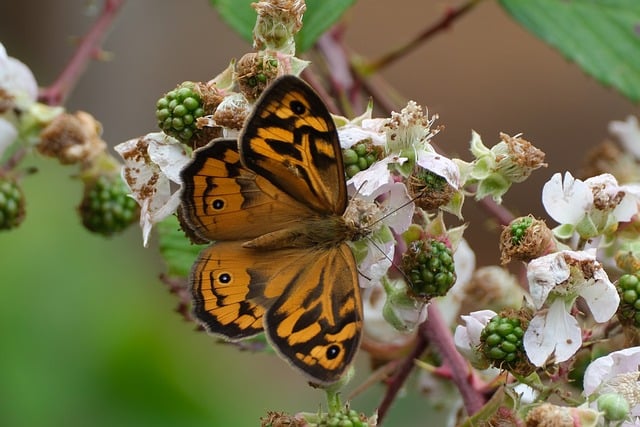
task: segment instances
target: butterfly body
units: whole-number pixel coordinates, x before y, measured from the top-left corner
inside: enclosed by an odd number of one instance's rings
[[[259,99],[238,140],[216,140],[195,152],[192,162],[182,171],[183,185],[181,213],[192,233],[200,239],[216,242],[202,251],[195,263],[190,276],[195,315],[209,331],[232,340],[239,340],[265,331],[268,339],[279,354],[315,383],[328,384],[338,380],[352,361],[359,345],[362,326],[362,311],[356,263],[347,241],[360,236],[362,232],[354,221],[345,219],[348,201],[340,148],[334,124],[325,106],[315,92],[297,77],[284,76],[274,82]]]

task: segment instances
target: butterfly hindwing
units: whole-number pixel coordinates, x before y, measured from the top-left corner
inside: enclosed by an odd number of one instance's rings
[[[271,259],[256,251],[242,247],[240,242],[220,242],[202,250],[191,272],[192,294],[194,305],[193,311],[197,318],[201,320],[210,332],[235,340],[255,335],[263,330],[263,314],[284,291],[284,283],[271,281],[270,276],[283,267],[277,258]]]
[[[349,247],[344,244],[329,250],[301,249],[284,249],[272,251],[270,258],[258,251],[244,248],[236,242],[219,242],[202,251],[192,271],[192,293],[195,313],[209,331],[233,340],[250,337],[266,329],[267,335],[277,352],[308,377],[319,383],[330,383],[338,380],[352,360],[358,348],[362,321],[360,297],[354,259]]]
[[[361,335],[362,321],[362,312],[356,265],[353,255],[347,244],[343,244],[328,250],[318,251],[310,250],[301,256],[295,271],[290,270],[273,280],[284,280],[288,283],[284,288],[284,294],[274,302],[265,315],[265,320],[267,335],[277,351],[293,365],[316,382],[327,384],[338,380],[350,364],[358,349]]]
[[[255,109],[240,137],[240,151],[246,166],[267,179],[300,202],[310,207],[317,213],[332,213],[340,215],[346,210],[347,198],[342,156],[335,126],[327,108],[319,97],[305,82],[294,76],[283,76],[275,81],[256,103]]]

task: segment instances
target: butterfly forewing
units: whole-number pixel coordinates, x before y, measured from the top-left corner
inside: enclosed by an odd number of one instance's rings
[[[250,239],[272,231],[284,228],[304,217],[313,214],[310,210],[282,192],[267,180],[248,169],[241,163],[236,140],[218,139],[196,151],[192,162],[182,171],[183,189],[181,197],[182,202],[181,207],[184,218],[194,233],[205,240],[235,240]]]
[[[240,151],[244,162],[248,167],[267,179],[300,202],[310,207],[317,213],[332,213],[341,215],[347,207],[347,197],[342,162],[342,156],[335,126],[327,108],[317,94],[303,81],[293,76],[283,76],[272,83],[267,92],[258,100],[254,111],[240,137]]]

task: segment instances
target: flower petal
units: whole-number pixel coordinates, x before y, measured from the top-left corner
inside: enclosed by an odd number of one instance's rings
[[[576,224],[582,219],[593,203],[593,195],[588,185],[584,182],[575,178],[568,172],[566,172],[563,180],[560,173],[554,174],[548,182],[543,186],[542,198],[543,204],[548,214],[556,221],[561,224]]]
[[[589,307],[595,321],[601,323],[608,321],[617,311],[620,299],[615,287],[610,281],[606,273],[602,268],[594,272],[595,282],[588,284],[580,291],[580,296],[582,296]]]
[[[543,366],[549,357],[554,354],[556,363],[565,361],[572,357],[582,344],[581,330],[575,318],[568,313],[563,301],[559,299],[552,303],[546,313],[535,316],[529,324],[523,340],[525,350],[530,362],[539,367]]]
[[[449,185],[456,189],[456,190],[460,188],[460,172],[458,166],[450,159],[437,153],[425,150],[417,149],[417,158],[416,163],[420,166],[446,179]]]
[[[640,347],[632,347],[613,352],[608,355],[598,358],[589,364],[585,371],[584,376],[583,388],[586,396],[590,396],[593,393],[602,385],[619,374],[638,371],[640,364]]]
[[[557,252],[532,260],[527,267],[527,277],[529,284],[530,293],[534,304],[538,310],[542,307],[551,291],[556,285],[561,283],[568,279],[570,275],[570,270],[566,263],[562,252]]]

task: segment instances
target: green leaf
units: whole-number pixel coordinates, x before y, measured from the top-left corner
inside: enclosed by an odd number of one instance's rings
[[[180,228],[177,218],[175,216],[171,216],[157,224],[157,228],[159,239],[159,246],[160,252],[168,267],[168,274],[172,276],[187,277],[194,262],[197,256],[204,246],[192,244]]]
[[[633,101],[640,101],[640,0],[575,0],[571,1],[553,0],[500,0],[501,6],[521,24],[546,42],[560,51],[569,59],[576,62],[587,73],[605,85],[612,86]]]
[[[307,9],[303,18],[303,26],[301,30],[296,36],[296,49],[297,53],[305,52],[311,48],[322,34],[337,22],[348,8],[353,4],[356,0],[306,0]],[[210,0],[212,4],[218,11],[223,19],[243,38],[249,42],[253,42],[253,30],[257,16],[254,10],[250,5],[257,0]]]
[[[297,52],[304,52],[310,49],[321,36],[339,20],[346,11],[356,0],[306,0],[307,8],[303,18],[303,28],[297,35],[296,40]]]

